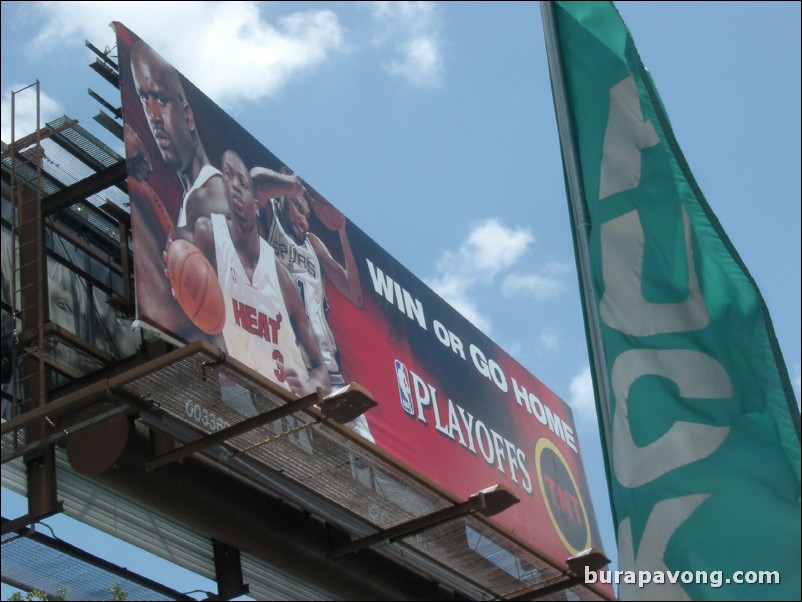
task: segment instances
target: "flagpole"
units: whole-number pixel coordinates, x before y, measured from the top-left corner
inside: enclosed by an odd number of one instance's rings
[[[603,441],[608,459],[607,466],[612,456],[612,437],[607,368],[601,334],[601,325],[592,285],[589,250],[589,223],[581,178],[581,167],[575,144],[574,129],[566,100],[566,88],[564,82],[562,57],[556,39],[553,2],[545,0],[540,2],[559,136],[565,168],[574,237],[587,336],[591,352],[595,388],[603,431]]]

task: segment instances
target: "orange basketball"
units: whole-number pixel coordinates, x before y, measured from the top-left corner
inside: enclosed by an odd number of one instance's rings
[[[141,210],[146,211],[145,206],[149,206],[163,232],[166,236],[174,225],[168,211],[156,192],[146,181],[140,181],[130,176],[128,183],[129,196],[132,202]],[[150,227],[155,227],[155,223]]]
[[[225,304],[223,294],[215,272],[203,253],[193,243],[180,239],[172,242],[167,250],[167,272],[177,301],[188,317],[199,329],[208,334],[215,335],[221,332],[225,322]]]
[[[306,199],[311,200],[310,205],[315,214],[324,226],[331,230],[337,231],[343,226],[345,219],[342,213],[329,202],[317,193],[307,190],[308,194]]]

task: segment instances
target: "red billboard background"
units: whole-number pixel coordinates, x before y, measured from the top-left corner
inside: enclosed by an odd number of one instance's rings
[[[339,370],[346,382],[356,382],[370,391],[379,404],[366,414],[371,436],[378,447],[461,498],[501,482],[522,501],[493,519],[524,542],[558,561],[592,546],[601,547],[570,409],[563,401],[345,218],[344,234],[323,224],[336,225],[337,211],[326,210],[326,200],[306,184],[310,201],[309,231],[325,245],[331,260],[345,267],[350,257],[342,236],[346,236],[361,290],[361,304],[345,298],[330,277],[320,281],[325,287],[325,320],[333,337]],[[163,253],[183,203],[187,177],[163,159],[164,140],[156,136],[143,109],[147,102],[168,104],[169,98],[147,97],[131,72],[131,48],[138,38],[118,22],[117,31],[129,177],[138,308],[142,319],[186,341],[204,337],[225,350],[225,337],[198,331],[174,298],[166,272]],[[285,175],[293,172],[189,82],[177,73],[185,96],[179,114],[203,146],[208,163],[220,170],[224,153],[233,148],[249,170],[259,166]],[[228,354],[248,365],[251,359],[227,348]],[[277,380],[270,371],[264,376]]]

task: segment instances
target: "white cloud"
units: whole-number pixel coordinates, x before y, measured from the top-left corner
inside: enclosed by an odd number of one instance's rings
[[[400,49],[402,57],[383,62],[383,66],[390,74],[404,77],[415,86],[424,87],[436,85],[442,78],[442,63],[437,42],[430,38],[420,37],[404,42]]]
[[[582,370],[573,377],[569,386],[570,396],[568,402],[574,413],[575,424],[580,428],[584,430],[592,430],[596,424],[596,409],[592,378],[589,366],[585,366]]]
[[[496,219],[487,219],[474,224],[465,241],[456,252],[445,251],[436,265],[439,272],[457,276],[471,286],[479,282],[490,283],[502,271],[513,265],[526,251],[535,238],[529,231],[523,228],[508,228]]]
[[[420,87],[437,87],[442,83],[444,68],[442,54],[442,41],[440,33],[440,21],[435,3],[429,2],[367,2],[366,4],[371,10],[378,28],[374,43],[381,53],[391,55],[383,61],[383,67],[391,74],[403,77],[413,85]]]
[[[496,276],[513,265],[521,258],[535,238],[529,231],[523,228],[508,228],[495,219],[488,219],[475,224],[466,238],[457,251],[444,251],[437,263],[438,276],[426,281],[432,288],[483,332],[489,334],[491,330],[490,320],[479,309],[472,297],[477,287],[492,285]]]
[[[436,264],[437,276],[427,280],[427,284],[487,335],[491,332],[491,321],[481,310],[476,300],[483,288],[493,287],[492,295],[496,295],[500,286],[495,282],[501,279],[500,292],[507,297],[522,295],[541,301],[557,296],[565,290],[564,277],[571,272],[569,263],[548,262],[537,272],[510,272],[522,259],[537,239],[527,228],[506,226],[496,219],[490,218],[474,224],[465,240],[456,251],[445,250]],[[541,343],[548,348],[559,343],[556,335],[545,333],[541,337]],[[487,293],[481,292],[482,297],[487,297]]]
[[[542,332],[539,337],[540,342],[542,347],[547,350],[551,350],[555,349],[559,346],[560,342],[559,336],[554,330],[548,329]]]
[[[24,136],[33,133],[36,129],[36,95],[34,86],[26,88],[27,84],[16,84],[3,91],[2,98],[0,134],[2,141],[11,143],[11,105],[12,91],[22,91],[15,95],[14,104],[14,137],[18,140]],[[48,95],[40,88],[40,127],[49,121],[64,114],[64,109],[61,103]]]
[[[495,219],[491,219],[479,223],[472,230],[467,241],[460,249],[460,255],[471,261],[470,270],[476,270],[485,277],[493,278],[496,274],[517,262],[535,240],[534,235],[524,228],[508,228]]]
[[[566,290],[566,286],[563,280],[564,276],[570,272],[569,264],[553,262],[546,264],[539,273],[517,273],[506,276],[501,287],[502,294],[510,297],[522,294],[541,301],[557,296]]]
[[[492,329],[490,321],[479,309],[477,305],[471,298],[471,293],[476,281],[467,277],[459,270],[454,273],[443,273],[435,278],[426,280],[428,285],[461,314],[484,333],[489,335]]]
[[[30,3],[28,10],[35,12],[43,24],[38,36],[32,41],[29,51],[43,54],[66,44],[82,45],[85,37],[101,48],[115,45],[113,33],[106,25],[115,20],[123,23],[152,47],[216,102],[226,104],[255,100],[276,95],[293,79],[320,66],[334,53],[347,50],[344,30],[333,11],[321,9],[295,12],[270,24],[259,12],[259,3],[250,1],[228,2],[52,2]]]

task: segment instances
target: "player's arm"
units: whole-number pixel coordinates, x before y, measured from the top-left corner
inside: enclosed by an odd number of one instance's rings
[[[230,215],[230,205],[226,197],[224,184],[222,174],[218,174],[208,179],[205,184],[190,193],[186,201],[186,214],[187,224],[190,230],[197,219],[204,217],[208,218],[211,214],[216,213]]]
[[[276,260],[276,266],[280,287],[295,335],[306,352],[310,363],[309,375],[307,381],[301,381],[296,373],[290,368],[286,368],[286,382],[294,393],[300,396],[311,394],[318,388],[322,388],[324,396],[332,390],[327,369],[325,365],[319,345],[306,312],[298,289],[294,283],[288,270]]]
[[[195,221],[194,236],[194,243],[207,259],[213,268],[216,274],[218,273],[218,267],[216,261],[216,253],[213,229],[211,218],[203,217]]]
[[[274,198],[287,194],[300,193],[303,189],[301,181],[297,174],[286,174],[278,172],[266,167],[261,167],[257,166],[252,168],[250,173],[254,186],[256,197],[260,200]]]
[[[163,255],[164,255],[165,264],[170,245],[174,240],[183,239],[193,244],[201,251],[217,274],[216,254],[213,229],[212,223],[210,218],[199,218],[195,223],[194,229],[185,228],[173,228],[171,229],[166,242],[166,250]],[[165,276],[167,276],[167,270],[165,270]]]
[[[295,174],[284,174],[265,167],[258,166],[251,169],[250,173],[254,188],[254,193],[259,210],[258,224],[261,236],[267,241],[272,226],[272,222],[275,218],[271,200],[287,194],[298,194],[303,188],[299,177]]]
[[[212,213],[219,213],[230,216],[230,207],[225,192],[222,176],[217,175],[212,177],[201,187],[195,190],[187,197],[186,206],[186,216],[187,222],[185,226],[177,226],[172,229],[168,239],[168,246],[170,241],[180,238],[195,243],[195,224],[202,218],[209,218]],[[214,266],[214,261],[207,254],[207,258]],[[212,244],[212,252],[214,248]]]
[[[174,298],[169,280],[166,276],[166,263],[164,250],[173,229],[165,208],[155,192],[146,182],[129,178],[129,195],[131,202],[131,217],[133,226],[137,232],[135,267],[137,282],[137,294],[140,300],[146,300],[148,317],[165,329],[181,337],[189,339],[196,335],[197,331],[177,302]]]
[[[334,285],[337,290],[356,307],[361,308],[364,304],[364,297],[358,270],[355,259],[345,232],[345,221],[339,229],[340,238],[345,262],[345,267],[339,264],[331,255],[327,248],[318,237],[311,233],[308,234],[308,238],[314,249],[320,261],[324,274]]]

